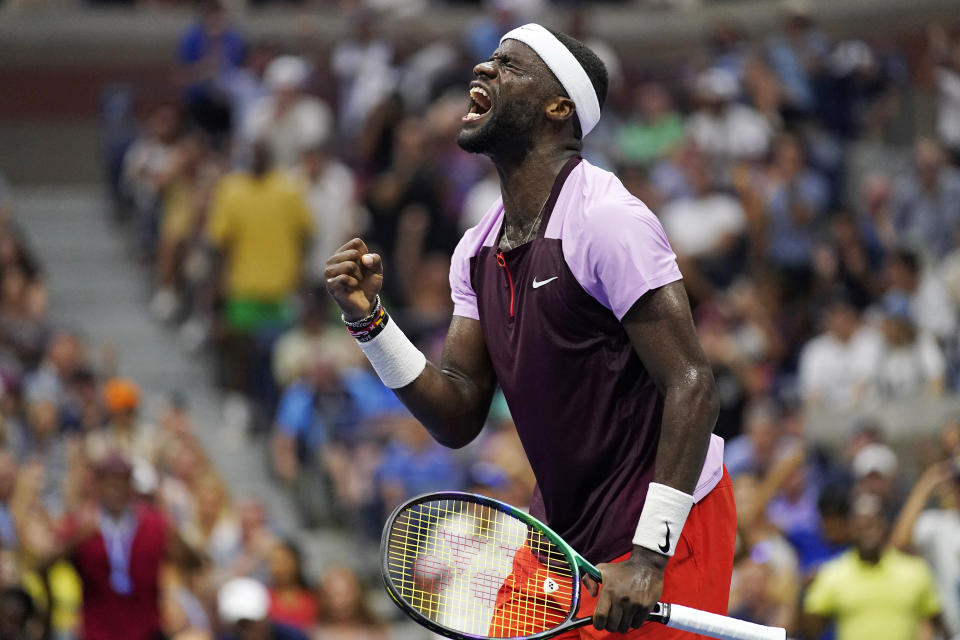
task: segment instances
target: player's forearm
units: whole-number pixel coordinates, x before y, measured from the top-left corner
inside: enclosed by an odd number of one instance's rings
[[[453,448],[460,448],[472,441],[482,429],[490,403],[490,394],[483,391],[466,376],[452,369],[442,369],[427,361],[426,367],[418,378],[408,386],[394,391],[411,412],[440,444]]]
[[[710,437],[719,413],[719,399],[711,370],[706,365],[689,368],[680,380],[666,388],[660,438],[656,456],[654,481],[674,488],[689,494],[693,493],[700,475],[709,445]]]

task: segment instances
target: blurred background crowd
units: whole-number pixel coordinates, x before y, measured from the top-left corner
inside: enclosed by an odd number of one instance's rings
[[[48,311],[48,274],[19,222],[15,188],[0,182],[0,639],[213,638],[386,638],[418,633],[397,623],[376,589],[375,549],[384,517],[405,498],[430,490],[469,489],[523,506],[534,484],[504,401],[498,397],[479,441],[455,452],[436,445],[370,370],[323,291],[323,263],[343,242],[358,235],[385,258],[384,302],[408,335],[436,362],[451,312],[447,273],[454,244],[499,194],[488,160],[462,153],[454,143],[474,63],[489,57],[503,31],[538,17],[589,43],[608,66],[612,86],[601,123],[586,141],[585,158],[612,171],[660,217],[680,262],[702,343],[712,363],[723,403],[716,431],[726,439],[726,463],[734,480],[740,530],[730,612],[740,618],[787,627],[792,637],[888,638],[960,637],[960,23],[939,21],[880,38],[868,32],[837,36],[817,23],[818,2],[777,1],[777,28],[757,37],[731,18],[716,18],[682,58],[648,59],[606,41],[591,28],[593,3],[569,3],[560,14],[542,2],[491,0],[453,32],[435,27],[426,1],[349,3],[346,36],[328,41],[306,30],[292,41],[251,35],[232,17],[231,6],[212,0],[203,3],[169,55],[164,83],[146,96],[117,85],[104,90],[99,134],[110,218],[130,251],[126,267],[146,273],[148,308],[170,345],[211,363],[225,429],[261,453],[270,480],[295,508],[294,527],[275,527],[262,500],[232,493],[191,415],[189,387],[175,390],[146,412],[138,381],[123,377],[117,355]],[[297,539],[339,533],[351,539],[352,557],[304,558]],[[929,113],[916,108],[920,93],[933,97]]]

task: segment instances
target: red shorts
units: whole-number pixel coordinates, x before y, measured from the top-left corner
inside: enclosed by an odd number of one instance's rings
[[[731,479],[724,468],[724,474],[717,486],[702,500],[694,505],[684,526],[674,554],[667,564],[661,601],[683,605],[719,614],[727,613],[737,522]],[[529,603],[535,598],[543,599],[543,570],[537,571],[538,561],[526,547],[515,555],[513,571],[498,594],[495,613],[491,625],[491,634],[496,635],[497,626],[516,628],[517,613],[534,608]],[[590,625],[556,636],[563,640],[597,640],[610,637],[651,640],[690,640],[694,635],[651,622],[624,635],[596,630]],[[531,634],[556,625],[564,619],[569,608],[569,597],[562,603],[563,588],[550,597],[555,613],[535,622],[526,633]],[[592,616],[597,600],[582,587],[578,617]],[[629,553],[611,561],[620,562],[628,557]]]

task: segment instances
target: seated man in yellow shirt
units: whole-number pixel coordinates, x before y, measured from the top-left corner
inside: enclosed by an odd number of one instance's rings
[[[890,525],[884,517],[881,497],[866,492],[854,498],[851,528],[855,537],[854,548],[837,558],[824,564],[808,588],[803,604],[808,638],[818,638],[827,619],[836,620],[838,640],[913,640],[918,638],[922,625],[928,621],[940,627],[940,604],[931,570],[922,559],[904,554],[886,545]]]

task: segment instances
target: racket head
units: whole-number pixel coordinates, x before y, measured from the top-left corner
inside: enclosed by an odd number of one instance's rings
[[[415,621],[438,634],[454,639],[523,638],[530,640],[548,638],[583,621],[573,620],[579,605],[581,570],[596,571],[554,532],[533,517],[508,504],[484,496],[460,492],[440,492],[417,496],[397,508],[386,522],[381,542],[382,575],[387,591],[396,604]],[[517,567],[523,583],[512,580],[508,588],[504,583]]]

